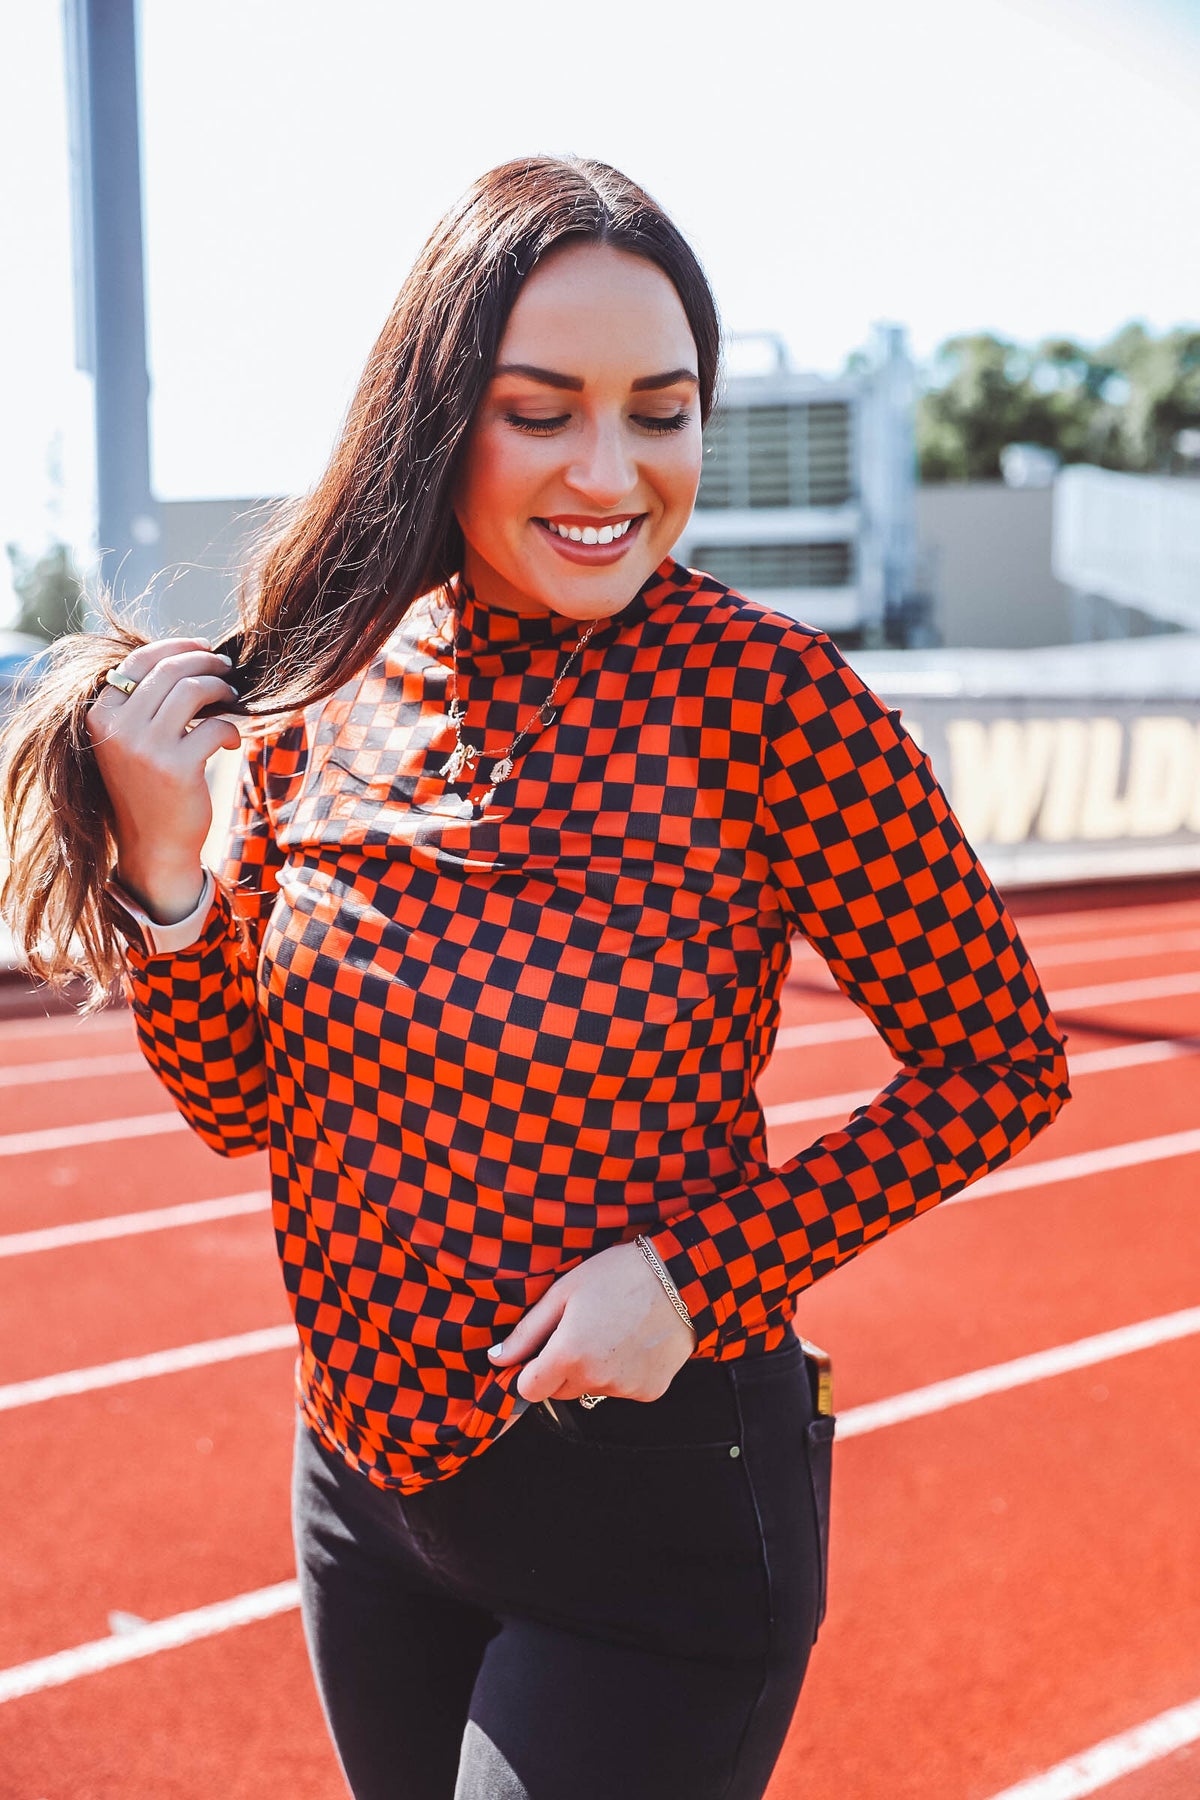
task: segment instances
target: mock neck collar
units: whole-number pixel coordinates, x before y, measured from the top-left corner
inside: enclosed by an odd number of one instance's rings
[[[457,637],[459,657],[476,663],[486,658],[528,655],[547,648],[561,648],[574,643],[586,628],[586,621],[579,621],[548,610],[520,613],[487,603],[478,596],[461,574],[454,585],[457,604]]]
[[[574,647],[588,623],[548,610],[532,613],[519,613],[483,602],[460,574],[450,585],[457,607],[457,643],[460,662],[476,666],[527,662],[543,650],[566,651]],[[597,621],[590,642],[613,635],[640,618],[685,575],[670,556],[659,565],[628,604],[617,613]],[[449,647],[450,617],[444,606],[437,609],[445,622],[441,635]]]

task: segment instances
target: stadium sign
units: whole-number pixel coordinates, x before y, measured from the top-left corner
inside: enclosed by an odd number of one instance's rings
[[[1001,885],[1200,869],[1200,704],[1177,700],[1148,701],[981,697],[920,698],[904,709],[904,725],[927,752],[966,834]]]

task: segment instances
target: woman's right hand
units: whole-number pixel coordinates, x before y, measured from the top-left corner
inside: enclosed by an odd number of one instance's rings
[[[118,672],[139,684],[130,696],[105,683],[88,712],[88,729],[96,761],[112,804],[119,880],[160,924],[184,918],[195,907],[204,884],[200,853],[212,821],[212,806],[204,771],[209,758],[219,749],[237,749],[241,743],[239,730],[230,717],[210,717],[191,726],[196,714],[206,706],[229,699],[229,660],[210,651],[202,638],[174,638],[144,644],[125,654]]]

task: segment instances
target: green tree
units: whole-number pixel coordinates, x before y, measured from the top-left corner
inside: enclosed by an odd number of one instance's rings
[[[67,633],[83,630],[84,608],[81,582],[68,546],[56,542],[40,556],[33,558],[23,555],[15,544],[8,544],[7,551],[12,569],[12,583],[19,600],[19,609],[15,624],[16,630],[51,641]]]
[[[937,352],[917,408],[917,441],[921,478],[928,482],[999,478],[1001,449],[1009,442],[1032,442],[1056,451],[1065,463],[1086,461],[1104,467],[1145,472],[1172,468],[1172,444],[1179,430],[1200,425],[1200,331],[1181,326],[1155,339],[1143,324],[1134,321],[1094,350],[1066,337],[1050,337],[1029,348],[986,333],[950,338]]]
[[[1117,334],[1101,353],[1128,388],[1117,431],[1126,467],[1144,470],[1170,469],[1173,440],[1180,430],[1200,426],[1200,330],[1178,327],[1155,339],[1141,322],[1134,322]]]
[[[1012,442],[1031,442],[1058,449],[1064,396],[1038,387],[1032,379],[1031,357],[1016,344],[991,334],[981,333],[951,338],[938,348],[931,373],[932,386],[919,397],[916,422],[918,457],[923,481],[982,480],[1000,476],[1000,449]]]

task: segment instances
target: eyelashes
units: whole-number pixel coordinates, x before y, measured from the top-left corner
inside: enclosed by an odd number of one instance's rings
[[[535,419],[509,412],[504,414],[506,423],[531,435],[544,436],[550,435],[570,422],[570,414],[546,419]],[[646,416],[635,417],[633,422],[652,435],[667,435],[681,430],[689,424],[692,416],[689,411],[684,410],[674,415],[658,418]]]

